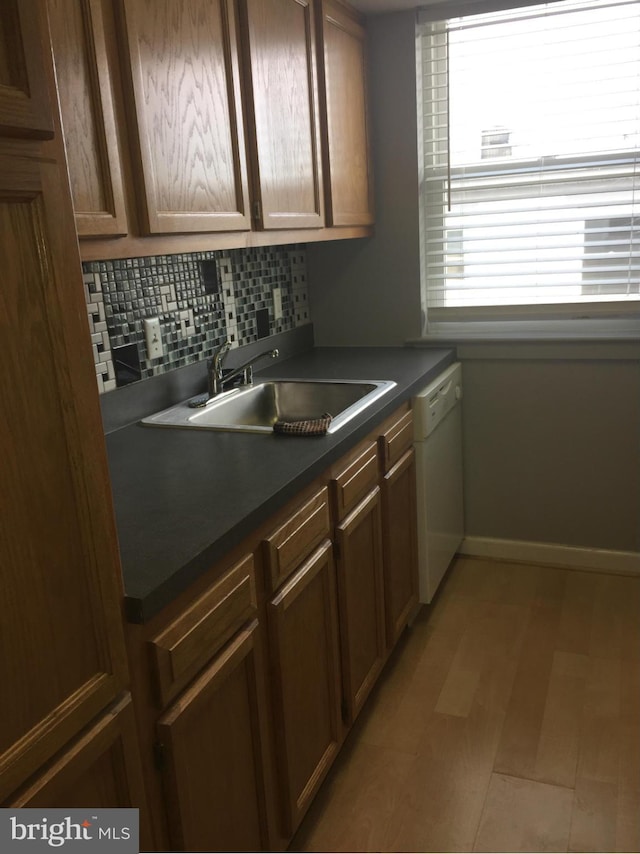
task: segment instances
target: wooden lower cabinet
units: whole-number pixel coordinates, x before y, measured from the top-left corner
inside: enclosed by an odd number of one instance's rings
[[[171,850],[195,852],[267,850],[268,844],[264,773],[265,761],[265,705],[258,677],[262,666],[258,624],[254,621],[231,641],[158,722],[157,730],[162,759]]]
[[[343,673],[343,688],[348,724],[352,723],[362,707],[381,670],[385,660],[385,644],[380,489],[376,486],[346,518],[336,526],[336,542],[338,550],[337,570]]]
[[[337,753],[342,739],[340,672],[333,552],[330,541],[325,540],[285,584],[268,605],[268,620],[271,645],[273,694],[278,775],[281,794],[282,830],[285,836],[290,836],[298,825]]]
[[[384,476],[382,484],[382,502],[385,604],[387,643],[389,648],[394,645],[418,602],[417,526],[415,453],[411,448]]]
[[[148,796],[153,805],[153,828],[159,850],[191,852],[285,850],[338,754],[347,731],[360,712],[416,602],[415,479],[410,409],[404,405],[256,531],[162,612],[143,626],[129,626],[130,654],[137,692],[136,699]]]

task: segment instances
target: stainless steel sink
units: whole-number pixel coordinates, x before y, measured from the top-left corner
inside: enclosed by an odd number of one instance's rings
[[[231,431],[270,433],[276,421],[297,421],[318,418],[328,413],[333,417],[327,432],[334,433],[396,385],[394,381],[350,381],[277,379],[220,393],[213,398],[202,408],[191,408],[188,400],[142,420],[144,425]]]

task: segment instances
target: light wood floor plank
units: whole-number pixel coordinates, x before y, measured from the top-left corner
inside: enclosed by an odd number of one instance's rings
[[[575,785],[580,743],[580,737],[586,680],[590,662],[586,655],[557,651],[553,654],[553,660],[533,771],[532,778],[544,782],[570,787]]]
[[[594,781],[617,784],[618,780],[620,756],[620,740],[621,664],[619,660],[592,657],[586,685],[578,773],[578,777]]]
[[[630,788],[625,788],[618,792],[616,831],[616,844],[612,851],[621,852],[640,852],[640,785],[634,789]]]
[[[470,734],[472,729],[469,718],[462,718],[434,713],[430,718],[424,742],[419,756],[415,758],[404,783],[398,805],[390,817],[387,830],[380,840],[380,851],[432,852],[467,851],[471,850],[490,778],[490,746]]]
[[[640,851],[640,661],[629,656],[622,663],[621,674],[620,740],[616,834],[616,851]],[[640,621],[636,614],[636,622]]]
[[[549,686],[552,670],[564,588],[562,575],[557,579],[550,580],[545,574],[541,578],[524,639],[518,669],[496,758],[494,769],[498,773],[529,778],[534,778],[539,741],[543,724]]]
[[[578,781],[575,791],[569,846],[570,852],[603,852],[616,850],[616,833],[618,792],[615,784],[584,779]]]
[[[381,678],[358,722],[360,727],[359,737],[369,744],[413,755],[417,753],[422,733],[436,704],[462,635],[461,625],[466,621],[469,608],[467,603],[454,603],[448,610],[448,618],[432,625],[421,616],[400,643],[400,647],[389,661]]]
[[[319,794],[291,847],[292,851],[327,852],[367,852],[379,850],[379,842],[386,831],[390,819],[403,792],[403,783],[413,759],[409,756],[358,741],[347,744],[348,757],[340,763]]]
[[[424,609],[401,641],[291,846],[292,851],[631,851],[640,852],[640,579],[463,558],[456,561],[433,605]]]
[[[595,573],[575,571],[566,572],[566,585],[563,600],[556,644],[557,650],[571,653],[588,655],[590,651],[591,639],[591,622],[595,601],[595,595],[599,577]]]
[[[473,850],[480,852],[555,852],[566,851],[569,839],[573,796],[572,790],[542,783],[494,774],[491,781],[475,844]]]

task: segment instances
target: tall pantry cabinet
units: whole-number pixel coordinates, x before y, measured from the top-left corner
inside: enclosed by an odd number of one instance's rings
[[[46,4],[19,0],[3,0],[0,46],[0,449],[0,678],[3,700],[0,710],[0,806],[138,806],[144,828],[146,814],[128,681],[121,612],[122,595],[118,552],[80,266],[50,54]]]

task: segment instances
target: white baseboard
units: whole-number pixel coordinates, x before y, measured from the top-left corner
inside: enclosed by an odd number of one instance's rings
[[[640,575],[640,553],[596,549],[568,546],[558,544],[476,537],[465,537],[458,551],[463,555],[546,565],[552,565],[560,567],[628,575]]]

